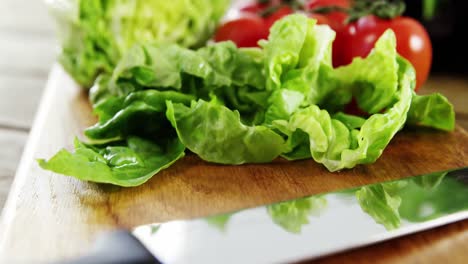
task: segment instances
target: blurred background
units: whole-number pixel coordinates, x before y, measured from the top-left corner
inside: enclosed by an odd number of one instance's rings
[[[468,42],[465,37],[468,28],[468,18],[466,12],[468,9],[468,1],[464,0],[406,0],[406,10],[405,15],[410,16],[420,21],[426,28],[430,36],[433,47],[433,56],[432,73],[459,74],[464,74],[468,73],[468,66],[467,62],[468,56],[468,52],[466,49]]]
[[[48,73],[55,59],[56,47],[53,22],[48,14],[43,1],[39,0],[0,0],[0,147],[0,211],[3,206],[6,198],[29,132],[41,95],[46,83]]]
[[[3,206],[6,198],[32,124],[50,69],[54,63],[58,48],[54,32],[54,23],[48,14],[43,0],[0,0],[0,161],[0,210]],[[468,113],[467,102],[468,78],[464,76],[468,71],[467,59],[468,53],[466,49],[467,43],[464,36],[467,29],[468,19],[465,13],[468,8],[468,1],[460,0],[406,0],[407,8],[406,15],[416,18],[425,25],[430,35],[433,46],[433,58],[432,70],[429,80],[421,89],[421,93],[442,92],[455,106],[457,114],[457,123],[468,129]]]

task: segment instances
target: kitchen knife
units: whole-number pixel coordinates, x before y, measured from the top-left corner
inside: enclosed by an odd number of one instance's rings
[[[468,167],[423,175],[335,192],[315,195],[269,205],[192,220],[180,220],[139,226],[130,231],[120,230],[103,235],[90,255],[75,259],[63,261],[59,263],[191,263],[281,263],[308,260],[394,238],[450,223],[468,218]]]

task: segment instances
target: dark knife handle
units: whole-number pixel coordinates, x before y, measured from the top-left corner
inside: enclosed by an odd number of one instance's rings
[[[117,230],[103,235],[97,239],[92,251],[87,255],[72,259],[56,262],[53,264],[160,264],[161,262],[155,258],[149,250],[135,237],[129,232],[125,230]]]

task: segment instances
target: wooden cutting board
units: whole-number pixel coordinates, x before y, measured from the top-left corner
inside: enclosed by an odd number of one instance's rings
[[[59,66],[54,66],[38,112],[2,217],[0,228],[0,262],[11,259],[29,261],[49,261],[85,253],[98,234],[107,230],[121,227],[130,228],[136,225],[175,219],[198,217],[325,192],[458,167],[468,166],[468,133],[459,127],[452,134],[425,129],[401,131],[392,141],[379,160],[373,164],[331,174],[322,166],[310,160],[293,162],[278,160],[270,164],[231,166],[209,164],[192,155],[187,156],[143,185],[135,188],[123,188],[84,182],[40,169],[34,159],[49,158],[62,147],[70,148],[74,137],[81,137],[84,128],[95,122],[85,96]],[[387,254],[387,258],[404,255],[422,258],[426,263],[432,259],[406,248],[391,248],[406,240],[398,239],[388,246],[390,250],[381,249],[379,253],[363,249],[349,253],[357,262],[378,261],[375,254]],[[453,224],[462,227],[454,229],[458,239],[446,241],[455,245],[460,242],[459,235],[464,236],[461,245],[468,243],[468,225],[464,222]],[[336,260],[347,259],[341,255],[335,255]],[[466,251],[460,250],[461,254],[468,258]],[[334,261],[332,257],[319,261]],[[424,240],[416,243],[428,243]]]

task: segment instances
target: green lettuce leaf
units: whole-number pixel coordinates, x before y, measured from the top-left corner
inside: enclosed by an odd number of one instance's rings
[[[441,172],[413,178],[409,183],[407,187],[403,189],[398,193],[403,201],[400,207],[400,214],[402,218],[412,222],[421,222],[436,218],[456,212],[460,212],[468,209],[468,205],[464,202],[468,200],[468,193],[466,190],[466,183],[458,177],[448,177],[449,173],[445,172]],[[464,173],[460,171],[461,175]]]
[[[452,104],[444,96],[439,93],[435,93],[428,95],[419,95],[413,94],[412,102],[408,116],[408,124],[411,125],[425,126],[447,131],[453,131],[455,128],[455,113]]]
[[[414,178],[413,182],[420,186],[422,188],[429,190],[437,188],[439,185],[443,180],[448,173],[449,172],[435,172],[437,173],[433,173],[418,177]]]
[[[265,114],[265,123],[270,124],[276,120],[288,120],[293,113],[300,107],[305,98],[303,94],[299,92],[293,90],[283,89],[278,89],[270,96],[268,100],[269,106]]]
[[[398,69],[399,65],[397,60],[396,41],[393,31],[387,30],[377,41],[373,50],[365,59],[358,57],[354,58],[351,64],[337,68],[335,75],[339,80],[342,86],[351,89],[352,93],[361,109],[371,114],[377,113],[390,105],[397,99],[398,81]],[[414,89],[414,78],[411,77],[409,86]],[[407,71],[405,74],[410,74],[414,75],[414,72]]]
[[[288,122],[279,120],[273,123],[278,129],[288,137],[289,150],[294,149],[298,137],[293,135],[299,130],[308,134],[308,143],[311,155],[315,161],[323,164],[331,171],[336,171],[345,168],[351,168],[359,164],[372,163],[379,157],[392,138],[404,125],[411,102],[411,96],[414,83],[414,71],[409,62],[395,55],[384,58],[388,60],[394,60],[398,66],[394,68],[398,77],[395,84],[398,90],[393,95],[397,100],[386,112],[373,115],[363,122],[359,120],[361,127],[350,129],[350,124],[346,125],[338,119],[333,119],[327,111],[321,109],[315,104],[302,109],[293,114]],[[396,41],[394,35],[391,31],[387,31],[382,38],[377,41],[375,54],[380,49],[390,49],[395,50]],[[296,151],[291,154],[285,152],[284,156],[290,159],[298,155]],[[389,64],[382,61],[382,63],[371,67],[375,69],[380,66],[384,67]],[[355,61],[363,66],[368,64],[364,62]],[[374,89],[374,93],[379,93],[382,89]],[[371,63],[374,59],[369,55],[368,59]],[[388,89],[393,89],[393,85],[387,85]],[[300,140],[304,140],[304,136],[300,136]],[[350,68],[355,67],[350,64]]]
[[[94,112],[99,116],[99,122],[85,130],[85,134],[88,138],[93,140],[108,141],[125,138],[128,135],[136,135],[148,138],[156,137],[172,131],[171,127],[165,116],[166,108],[166,101],[169,100],[178,103],[190,104],[191,100],[196,98],[193,96],[172,91],[144,90],[129,94],[127,97],[111,97],[95,105]]]
[[[274,222],[285,230],[292,233],[300,233],[303,226],[309,223],[309,219],[310,215],[317,215],[327,206],[327,201],[323,197],[319,196],[312,196],[314,197],[309,197],[275,204],[267,206],[267,212]]]
[[[195,51],[186,49],[176,45],[157,45],[151,44],[134,46],[121,60],[114,71],[111,77],[102,77],[91,90],[90,98],[94,104],[103,97],[116,96],[126,96],[132,93],[147,89],[172,90],[193,95],[198,98],[209,99],[212,93],[231,108],[251,112],[265,105],[270,93],[264,91],[265,79],[262,71],[263,59],[260,49],[238,49],[233,42],[221,42]]]
[[[107,183],[127,187],[141,185],[163,169],[168,167],[177,160],[184,156],[185,147],[176,137],[164,139],[159,142],[150,141],[141,137],[130,136],[125,140],[104,145],[94,145],[84,144],[75,138],[75,150],[73,154],[63,148],[48,161],[42,159],[38,160],[40,166],[44,169],[65,175],[72,176],[82,180],[103,183]]]
[[[230,110],[227,108],[214,102],[207,102],[200,100],[188,107],[182,104],[176,104],[168,101],[167,106],[167,117],[175,128],[180,139],[185,146],[204,160],[224,164],[232,164],[255,163],[270,162],[282,153],[284,145],[284,141],[282,137],[270,129],[264,126],[247,126],[241,123],[239,112]]]
[[[230,4],[230,0],[178,0],[170,1],[148,0],[54,0],[46,2],[56,22],[62,50],[59,59],[61,63],[77,82],[85,87],[90,87],[98,74],[102,72],[110,73],[123,54],[136,43],[156,42],[161,43],[176,43],[186,47],[201,46],[209,39]]]
[[[282,80],[284,74],[293,69],[299,64],[300,53],[305,41],[308,29],[315,24],[315,20],[311,20],[301,15],[291,15],[284,17],[280,23],[275,23],[270,30],[268,41],[261,41],[260,44],[265,53],[265,67],[267,79],[267,88],[270,90],[275,90],[281,88]]]
[[[269,107],[266,112],[266,123],[270,123],[275,120],[281,120],[286,119],[301,105],[318,103],[329,90],[336,88],[333,82],[326,81],[321,77],[326,77],[326,71],[332,71],[331,56],[331,45],[335,37],[335,32],[328,27],[315,25],[315,20],[312,20],[303,15],[290,15],[283,19],[280,23],[276,23],[272,28],[268,41],[260,42],[266,54],[265,65],[265,69],[267,73],[267,88],[271,90],[275,90],[269,100]]]
[[[335,171],[373,162],[379,158],[392,139],[406,124],[428,126],[444,130],[452,130],[454,126],[453,106],[440,94],[421,96],[414,94],[415,72],[410,63],[397,54],[395,34],[388,29],[377,41],[368,58],[357,58],[349,65],[333,69],[331,62],[332,43],[336,35],[329,27],[318,25],[302,13],[284,17],[273,25],[268,40],[261,42],[261,48],[237,48],[233,42],[212,43],[196,50],[189,49],[179,45],[160,42],[147,42],[126,47],[127,51],[112,71],[101,74],[90,91],[89,97],[99,121],[84,131],[89,143],[77,143],[74,154],[63,150],[50,160],[40,162],[43,168],[91,181],[108,182],[125,186],[140,184],[149,178],[150,174],[166,167],[182,155],[185,147],[204,160],[224,164],[260,163],[269,162],[280,156],[290,160],[311,158],[331,171]],[[371,114],[368,118],[344,114],[343,109],[354,98],[361,108]],[[90,1],[87,12],[111,12],[115,2],[109,1],[108,5]],[[106,42],[106,24],[99,22],[103,31],[94,37],[102,39],[101,46],[92,46],[104,50],[114,42]],[[113,157],[115,152],[126,154],[125,159],[116,159],[133,165],[120,166]],[[93,62],[106,64],[111,56],[104,52],[102,61],[89,57]],[[141,154],[142,147],[135,148],[137,140],[152,150]],[[128,175],[131,181],[123,176],[127,167],[132,170]],[[386,193],[392,196],[387,185]],[[134,6],[143,7],[138,1]],[[154,164],[145,163],[154,159]]]
[[[208,224],[216,228],[222,232],[225,232],[227,227],[228,222],[235,213],[225,213],[227,214],[223,214],[211,216],[206,217],[205,220]]]
[[[386,191],[385,184],[379,184],[363,187],[356,191],[356,197],[362,209],[373,218],[376,222],[385,226],[385,228],[389,230],[397,228],[400,226],[401,220],[398,209],[399,209],[402,199],[398,196],[392,196]]]

